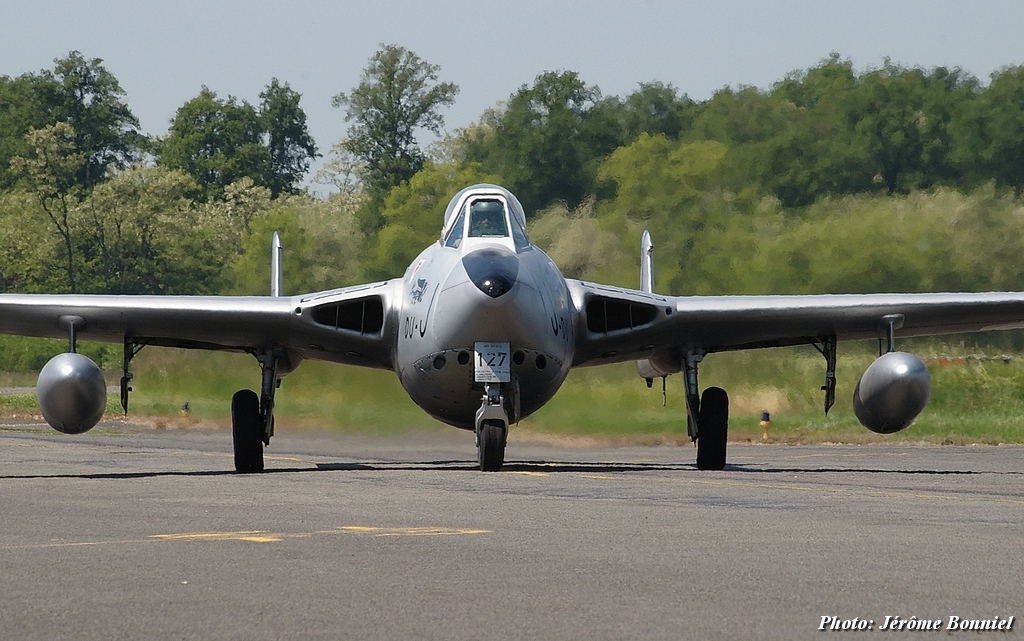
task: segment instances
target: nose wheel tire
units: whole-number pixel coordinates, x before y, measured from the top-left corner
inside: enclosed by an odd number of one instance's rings
[[[262,472],[264,468],[263,455],[263,431],[259,408],[259,399],[255,392],[247,389],[236,392],[232,398],[231,410],[235,468],[237,472],[242,473]]]
[[[478,457],[481,471],[500,471],[503,464],[506,440],[506,427],[498,421],[484,421],[481,425],[478,440]]]
[[[726,459],[729,405],[727,391],[717,387],[709,387],[702,393],[698,418],[697,458],[696,462],[698,470],[724,470]]]

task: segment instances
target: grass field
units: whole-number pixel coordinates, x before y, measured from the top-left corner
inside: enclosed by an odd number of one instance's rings
[[[701,367],[701,386],[716,385],[726,388],[731,398],[730,436],[734,440],[761,440],[760,416],[763,409],[772,413],[771,442],[843,442],[1024,443],[1024,358],[1002,359],[998,350],[986,353],[957,344],[905,341],[900,346],[925,358],[932,375],[932,400],[913,426],[893,436],[878,436],[861,427],[853,413],[850,399],[859,376],[876,356],[874,344],[840,344],[837,374],[837,401],[827,418],[822,413],[824,360],[812,347],[788,348],[708,355]],[[574,370],[553,401],[512,430],[554,437],[584,436],[611,443],[686,442],[682,383],[679,375],[668,378],[667,405],[663,407],[660,380],[649,390],[631,363]],[[307,361],[284,380],[277,396],[277,423],[283,427],[313,427],[372,433],[451,429],[425,415],[407,396],[393,373]],[[259,367],[250,355],[193,352],[149,347],[132,362],[135,375],[130,409],[133,417],[148,417],[158,424],[194,424],[200,421],[228,425],[230,398],[235,390],[258,385]],[[34,394],[0,395],[0,415],[11,416],[37,414]],[[0,374],[0,387],[34,385],[34,374]],[[117,393],[108,395],[108,409],[113,416],[121,413]],[[115,385],[120,373],[110,372],[107,380]],[[191,409],[186,419],[180,409],[186,401]]]

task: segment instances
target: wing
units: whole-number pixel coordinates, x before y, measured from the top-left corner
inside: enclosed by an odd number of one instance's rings
[[[675,363],[687,349],[698,348],[710,352],[812,343],[831,335],[840,340],[883,338],[887,332],[884,315],[899,314],[905,318],[897,336],[916,336],[1019,328],[1024,327],[1024,292],[773,296],[707,296],[681,297],[665,296],[578,281],[566,281],[577,313],[575,323],[576,345],[575,366],[643,359],[659,354],[675,355]]]
[[[135,344],[232,351],[253,351],[263,349],[280,349],[300,357],[381,368],[391,368],[395,316],[393,309],[399,280],[382,282],[292,297],[57,295],[0,294],[0,333],[42,337],[68,337],[70,324],[75,323],[77,338],[110,342],[130,341]]]

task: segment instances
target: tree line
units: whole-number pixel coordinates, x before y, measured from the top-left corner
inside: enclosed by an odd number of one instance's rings
[[[164,136],[144,136],[119,83],[100,61],[72,52],[48,70],[0,79],[0,291],[131,293],[266,293],[269,235],[278,229],[286,246],[286,288],[295,292],[398,276],[425,244],[437,239],[445,204],[464,185],[486,181],[504,184],[524,202],[532,236],[569,275],[635,286],[638,233],[650,227],[657,246],[657,289],[670,294],[1021,288],[1021,190],[1024,186],[1024,67],[1006,67],[984,83],[960,69],[904,67],[890,63],[860,72],[835,53],[812,68],[791,73],[768,88],[728,87],[699,102],[671,85],[648,81],[626,96],[605,96],[573,71],[547,71],[466,126],[424,149],[416,136],[444,133],[443,108],[454,103],[459,87],[441,79],[441,69],[398,45],[381,45],[353,89],[336,94],[332,103],[350,124],[347,137],[333,145],[317,181],[337,186],[337,193],[319,199],[301,188],[319,149],[309,133],[299,94],[275,77],[266,86],[255,104],[205,88],[178,109]]]

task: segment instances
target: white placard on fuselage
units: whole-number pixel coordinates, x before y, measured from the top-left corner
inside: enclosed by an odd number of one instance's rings
[[[476,382],[505,383],[510,382],[510,342],[476,342],[474,365]]]

